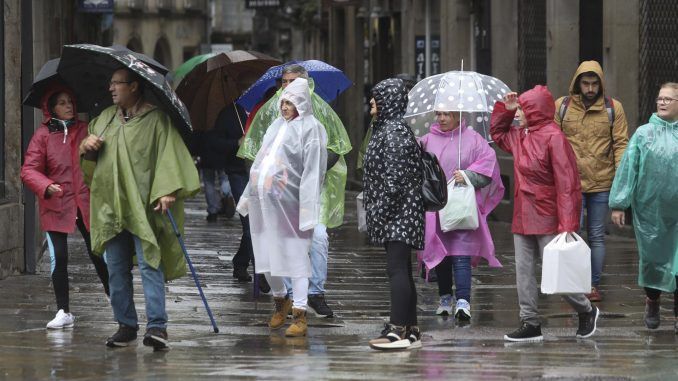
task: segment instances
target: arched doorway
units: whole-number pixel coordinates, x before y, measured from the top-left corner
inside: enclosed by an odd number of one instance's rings
[[[143,53],[143,46],[140,39],[136,37],[132,37],[127,44],[126,47],[134,52]]]
[[[165,37],[161,37],[156,43],[153,54],[153,58],[163,65],[169,68],[172,66],[171,57],[171,49],[169,43]]]

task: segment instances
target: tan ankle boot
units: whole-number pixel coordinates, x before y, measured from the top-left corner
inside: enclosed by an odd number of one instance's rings
[[[289,298],[281,297],[274,297],[275,310],[270,320],[269,325],[270,329],[276,329],[281,327],[285,324],[286,318],[288,314],[292,307],[292,302]]]
[[[306,336],[307,332],[307,325],[306,310],[302,309],[293,308],[293,322],[291,326],[286,330],[285,335],[289,337],[297,337]]]

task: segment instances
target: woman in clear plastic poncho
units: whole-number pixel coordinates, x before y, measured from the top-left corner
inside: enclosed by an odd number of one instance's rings
[[[327,138],[324,127],[314,118],[310,98],[310,93],[307,80],[299,77],[284,89],[279,101],[280,115],[267,130],[250,172],[250,180],[238,205],[238,211],[243,215],[249,215],[251,234],[257,273],[264,274],[273,291],[275,306],[275,311],[269,324],[270,328],[275,329],[283,326],[287,315],[291,308],[295,321],[286,331],[287,336],[304,336],[306,332],[306,310],[309,278],[312,270],[309,255],[314,226],[318,224],[320,216],[320,195],[325,173],[327,157],[326,146]],[[291,277],[294,302],[286,298],[287,292],[282,277]]]
[[[667,83],[661,86],[657,100],[657,112],[650,117],[649,123],[638,128],[632,137],[618,169],[611,190],[609,205],[612,210],[612,221],[619,226],[624,225],[624,209],[632,208],[633,222],[639,253],[639,273],[638,284],[645,288],[646,296],[645,323],[648,328],[655,329],[660,326],[659,309],[661,291],[674,292],[674,316],[678,318],[678,293],[676,287],[678,268],[678,169],[675,164],[678,159],[678,83]],[[673,328],[678,335],[678,320]]]

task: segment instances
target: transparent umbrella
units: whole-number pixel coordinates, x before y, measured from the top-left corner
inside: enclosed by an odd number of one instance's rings
[[[469,127],[474,129],[489,141],[491,141],[489,133],[489,120],[495,102],[511,91],[507,85],[497,78],[469,71],[452,71],[425,78],[416,84],[409,93],[408,107],[404,118],[418,137],[428,133],[431,124],[435,122],[435,111],[452,111],[466,114],[465,118]]]

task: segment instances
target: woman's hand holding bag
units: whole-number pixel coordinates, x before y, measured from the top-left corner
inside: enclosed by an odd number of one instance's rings
[[[479,225],[478,212],[475,190],[464,171],[460,171],[464,178],[465,184],[457,184],[453,178],[447,183],[447,204],[438,212],[442,232],[446,232],[454,230],[473,230],[477,229]]]

